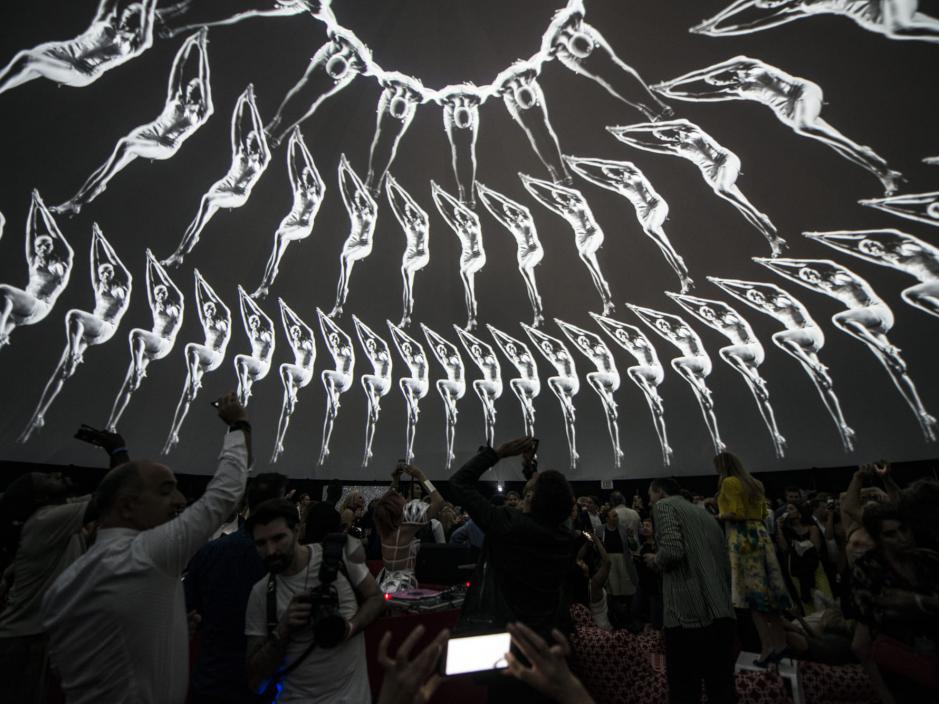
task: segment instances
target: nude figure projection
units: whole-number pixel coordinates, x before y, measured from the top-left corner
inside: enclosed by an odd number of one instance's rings
[[[653,346],[647,336],[637,327],[594,313],[589,313],[597,323],[619,346],[625,350],[636,360],[637,364],[628,368],[626,373],[642,392],[651,412],[654,426],[661,446],[663,466],[669,467],[673,451],[668,442],[664,413],[664,405],[657,389],[664,379],[664,369]]]
[[[498,75],[492,83],[495,94],[502,97],[507,110],[512,118],[524,131],[535,153],[545,166],[553,182],[571,185],[572,181],[562,157],[558,139],[549,119],[545,96],[537,80],[541,67],[540,60],[517,61]]]
[[[924,157],[922,162],[928,165],[939,166],[939,156],[935,156],[931,157]]]
[[[916,278],[920,283],[902,291],[901,296],[906,303],[939,318],[939,248],[909,234],[893,229],[869,230],[818,232],[806,232],[805,236],[840,251],[876,264],[892,268]]]
[[[2,212],[0,212],[0,238],[2,238],[6,220]]]
[[[39,402],[19,441],[25,443],[33,433],[44,426],[46,413],[68,379],[72,377],[84,360],[83,356],[89,347],[103,344],[112,338],[129,306],[132,287],[132,276],[95,223],[93,229],[91,248],[91,278],[95,301],[95,306],[91,312],[75,309],[68,310],[65,317],[66,345],[60,360],[46,385]]]
[[[486,264],[486,257],[479,218],[475,213],[431,180],[432,196],[438,211],[456,235],[460,243],[461,251],[459,270],[464,289],[468,320],[464,330],[471,331],[475,329],[477,322],[477,304],[475,292],[475,275]]]
[[[657,246],[668,263],[680,279],[682,293],[686,292],[694,285],[684,261],[678,254],[663,229],[664,223],[668,216],[669,208],[668,204],[655,190],[643,173],[632,162],[565,156],[564,158],[571,170],[589,182],[617,193],[630,201],[643,231]]]
[[[37,190],[33,190],[25,231],[25,255],[28,272],[28,280],[24,290],[8,284],[0,284],[0,350],[10,343],[10,336],[15,328],[39,323],[49,315],[59,297],[69,283],[75,252],[64,237]]]
[[[58,212],[76,214],[105,190],[112,179],[138,157],[149,160],[167,160],[175,156],[185,141],[195,133],[214,114],[207,49],[207,31],[203,31],[189,37],[178,50],[170,72],[166,100],[162,111],[154,120],[135,128],[118,141],[108,160],[92,173],[76,194],[69,200],[53,209]]]
[[[241,316],[250,346],[250,354],[236,354],[234,362],[238,382],[237,391],[239,402],[243,407],[248,405],[253,384],[265,378],[269,373],[276,344],[274,323],[239,284],[238,289]]]
[[[189,342],[185,347],[187,375],[170,430],[161,453],[167,455],[179,442],[179,432],[191,406],[202,386],[202,380],[205,375],[219,368],[224,360],[231,334],[231,311],[197,270],[194,270],[196,307],[204,335],[204,343]]]
[[[696,319],[720,333],[730,341],[731,345],[719,348],[719,356],[730,366],[741,375],[756,402],[758,410],[769,432],[775,455],[779,460],[785,456],[786,442],[778,428],[766,380],[759,374],[759,367],[765,359],[765,351],[749,323],[734,309],[722,301],[666,292],[668,296]]]
[[[737,0],[712,17],[691,28],[689,32],[714,37],[748,34],[778,26],[801,18],[829,15],[843,16],[852,20],[863,29],[880,34],[895,40],[914,40],[939,42],[939,20],[918,11],[919,0],[871,0],[864,2],[853,0]]]
[[[534,399],[540,394],[541,386],[537,365],[529,349],[526,344],[489,324],[486,325],[496,343],[515,368],[519,376],[509,380],[509,385],[520,404],[523,418],[524,434],[529,437],[535,437],[535,416]]]
[[[839,400],[835,393],[833,380],[818,355],[825,343],[824,333],[801,302],[775,284],[709,276],[708,280],[715,284],[731,296],[756,310],[773,318],[784,325],[785,329],[772,334],[773,343],[797,361],[812,381],[825,407],[835,424],[845,452],[850,452],[854,447],[855,432],[845,421]]]
[[[202,231],[218,210],[240,208],[248,202],[253,189],[270,162],[271,156],[255,100],[253,85],[249,85],[237,101],[232,117],[231,134],[232,162],[225,176],[214,183],[202,198],[197,215],[188,227],[176,251],[164,261],[164,265],[179,266],[199,241]]]
[[[162,7],[156,11],[156,20],[157,32],[161,37],[171,38],[194,28],[232,25],[248,19],[274,17],[284,17],[307,13],[326,22],[331,22],[333,18],[330,8],[331,0],[227,0],[223,2],[208,0],[183,0],[176,3]]]
[[[337,287],[336,303],[329,315],[334,318],[341,318],[348,295],[350,278],[355,263],[369,256],[372,251],[377,212],[377,204],[350,165],[344,153],[342,153],[338,170],[341,196],[350,221],[350,229],[349,234],[344,242],[340,256],[340,272]]]
[[[94,82],[106,72],[135,58],[152,46],[154,17],[157,0],[139,0],[135,2],[124,0],[99,0],[97,11],[90,25],[83,33],[70,40],[48,42],[18,53],[9,64],[0,71],[0,94],[34,79],[45,78],[61,85],[84,87]]]
[[[797,134],[822,142],[846,159],[870,172],[880,180],[887,195],[894,194],[902,177],[899,172],[891,170],[885,161],[870,148],[853,142],[824,120],[820,115],[824,102],[822,88],[811,81],[791,75],[772,65],[744,56],[738,56],[726,61],[688,73],[655,86],[655,90],[672,99],[699,102],[742,100],[757,102],[771,109],[779,120]]]
[[[672,110],[655,96],[636,71],[620,59],[600,32],[584,21],[585,10],[583,0],[569,0],[565,8],[558,11],[542,38],[541,57],[556,57],[567,69],[592,80],[608,91],[611,95],[643,113],[649,121],[671,116]]]
[[[770,244],[772,256],[777,256],[787,244],[778,234],[775,225],[749,201],[736,184],[741,171],[741,161],[734,153],[725,148],[695,124],[685,119],[679,119],[666,122],[637,124],[625,126],[610,126],[606,129],[620,141],[628,145],[645,151],[681,157],[697,166],[704,179],[716,195],[732,204],[741,214]]]
[[[330,23],[328,31],[328,40],[314,55],[303,77],[285,96],[274,117],[265,129],[273,147],[277,147],[283,139],[294,127],[310,117],[324,101],[344,88],[357,76],[366,71],[371,60],[370,50],[352,34]]]
[[[906,219],[939,227],[939,191],[933,191],[919,194],[902,194],[884,198],[872,199],[864,199],[857,201],[862,205],[878,209]]]
[[[494,350],[491,346],[470,333],[454,325],[460,341],[470,357],[482,374],[482,378],[473,381],[472,386],[482,405],[484,417],[486,442],[491,447],[494,441],[494,430],[496,419],[495,401],[501,397],[503,390],[503,384],[501,376],[501,367]]]
[[[465,369],[464,364],[457,347],[422,323],[421,326],[433,354],[444,370],[445,378],[436,380],[435,385],[444,405],[446,422],[445,434],[446,452],[447,458],[445,468],[449,471],[455,458],[454,445],[458,415],[457,403],[466,393]]]
[[[699,336],[683,319],[678,316],[630,304],[626,305],[645,324],[657,334],[680,351],[681,355],[670,361],[671,366],[689,385],[696,398],[712,440],[715,454],[721,452],[726,448],[720,437],[712,394],[705,381],[712,371],[712,362]]]
[[[442,107],[444,127],[451,147],[451,162],[458,189],[459,203],[469,208],[475,208],[474,187],[477,164],[476,153],[476,146],[479,124],[479,107],[488,96],[488,88],[482,89],[470,83],[447,86],[436,93],[433,97],[434,101]]]
[[[926,440],[931,442],[936,440],[936,420],[924,407],[898,348],[891,343],[887,336],[894,323],[893,312],[876,293],[867,281],[845,267],[830,260],[798,259],[784,259],[768,260],[757,258],[753,260],[778,274],[813,291],[827,295],[841,302],[847,309],[832,316],[832,323],[844,332],[865,344],[887,371],[902,396],[915,415]]]
[[[281,221],[274,235],[274,245],[260,284],[251,296],[259,300],[266,297],[279,272],[279,265],[290,243],[307,238],[311,235],[316,217],[325,195],[326,187],[306,145],[302,134],[297,126],[291,133],[287,149],[287,160],[288,172],[293,194],[293,204],[291,210]]]
[[[343,331],[333,319],[317,308],[321,334],[334,361],[334,369],[324,370],[320,376],[326,391],[326,411],[324,422],[321,448],[317,462],[317,466],[323,466],[330,452],[329,446],[333,429],[340,407],[340,396],[351,388],[354,379],[355,354],[351,337]]]
[[[570,468],[575,470],[579,457],[576,448],[576,431],[575,427],[576,411],[572,398],[579,392],[580,384],[574,360],[564,344],[561,340],[524,323],[519,323],[529,338],[545,359],[554,367],[555,375],[547,379],[548,385],[557,398],[561,406],[570,456]]]
[[[360,382],[366,395],[368,406],[365,435],[365,443],[362,467],[367,467],[372,455],[372,446],[379,416],[381,398],[389,393],[393,385],[392,370],[392,358],[388,343],[357,317],[353,315],[357,336],[365,354],[372,367],[372,372],[360,375]]]
[[[176,339],[184,318],[184,295],[148,248],[146,254],[146,280],[147,300],[151,312],[152,324],[150,329],[134,328],[129,332],[130,363],[123,383],[114,402],[106,427],[109,432],[117,432],[117,426],[133,395],[141,386],[151,362],[166,358],[174,348]]]
[[[620,374],[616,368],[612,353],[604,341],[596,334],[555,318],[555,321],[569,341],[592,362],[597,370],[586,374],[587,382],[600,398],[603,408],[613,451],[614,467],[621,468],[623,453],[620,441],[617,404],[613,393],[618,390],[620,385]]]
[[[405,399],[407,410],[405,447],[404,460],[409,464],[414,458],[413,448],[420,411],[419,406],[420,400],[426,396],[429,390],[429,363],[424,349],[420,343],[390,321],[386,321],[392,336],[392,340],[408,369],[408,375],[399,379],[399,387]]]
[[[414,288],[415,274],[429,264],[429,218],[427,212],[421,208],[411,195],[388,173],[385,183],[386,195],[393,212],[405,235],[405,247],[401,263],[401,271],[403,283],[403,310],[399,327],[406,328],[410,325],[414,304]]]
[[[280,297],[278,301],[283,329],[286,335],[295,360],[291,363],[282,363],[279,368],[280,376],[284,391],[283,398],[271,462],[275,463],[284,451],[284,438],[297,403],[299,390],[307,386],[312,381],[316,355],[315,333]]]
[[[382,89],[377,108],[376,127],[370,149],[366,185],[372,197],[376,199],[380,197],[383,181],[394,160],[401,139],[411,123],[419,105],[430,98],[418,79],[395,72],[381,72],[376,77]]]
[[[604,240],[604,234],[580,190],[556,184],[520,173],[519,175],[526,190],[545,207],[559,215],[569,224],[573,231],[578,254],[586,267],[602,301],[604,314],[609,314],[614,308],[609,285],[601,270],[597,254]]]
[[[477,182],[477,190],[480,200],[485,207],[500,224],[507,229],[516,242],[518,268],[524,282],[533,313],[533,327],[540,327],[544,321],[542,300],[538,291],[534,268],[543,260],[544,252],[529,208]]]

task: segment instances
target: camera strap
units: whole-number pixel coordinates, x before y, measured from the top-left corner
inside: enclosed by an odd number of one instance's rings
[[[265,690],[265,696],[275,695],[279,684],[287,675],[298,667],[312,652],[316,646],[315,638],[302,654],[283,669],[274,673]],[[267,591],[267,622],[268,636],[273,633],[279,622],[277,615],[276,577],[272,572],[268,578]]]

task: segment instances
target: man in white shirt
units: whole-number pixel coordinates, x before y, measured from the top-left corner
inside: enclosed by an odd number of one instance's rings
[[[621,526],[623,526],[634,540],[638,540],[639,530],[641,523],[641,518],[638,512],[631,508],[628,508],[625,504],[625,499],[622,493],[618,491],[613,491],[610,495],[610,503],[612,510],[616,511]]]
[[[202,497],[186,510],[186,500],[177,488],[174,474],[168,467],[147,461],[128,462],[108,472],[94,496],[101,517],[94,546],[60,575],[49,591],[43,603],[43,624],[49,636],[49,651],[53,667],[58,671],[68,704],[144,704],[155,703],[180,704],[185,701],[188,682],[188,644],[187,621],[181,575],[191,557],[207,541],[237,505],[244,490],[250,459],[250,430],[245,411],[233,393],[218,400],[219,417],[229,426],[216,472]]]
[[[343,549],[338,572],[333,582],[338,598],[339,615],[345,620],[345,637],[333,648],[314,642],[314,611],[310,595],[321,583],[324,547],[330,540],[304,545],[299,542],[300,528],[296,510],[289,501],[273,500],[262,503],[248,520],[259,553],[271,571],[253,587],[246,611],[247,661],[249,685],[257,691],[263,690],[276,678],[282,687],[277,704],[300,703],[360,704],[371,700],[363,629],[384,610],[384,602],[376,582],[364,564],[348,559],[348,549]],[[274,614],[275,626],[268,621],[268,591],[272,587],[275,597]],[[357,604],[356,591],[362,604]],[[338,513],[334,525],[339,526]]]

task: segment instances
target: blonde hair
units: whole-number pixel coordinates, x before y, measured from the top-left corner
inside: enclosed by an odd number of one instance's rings
[[[763,483],[755,478],[747,471],[738,457],[732,453],[724,451],[717,454],[713,459],[714,466],[719,475],[719,486],[728,477],[735,477],[741,482],[747,495],[750,500],[757,500],[766,496]]]

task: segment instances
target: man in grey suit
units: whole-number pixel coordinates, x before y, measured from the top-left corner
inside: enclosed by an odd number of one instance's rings
[[[732,704],[737,701],[734,675],[735,655],[735,615],[731,594],[731,573],[725,538],[717,521],[703,509],[682,497],[678,483],[672,479],[657,479],[651,483],[649,492],[657,549],[655,553],[643,556],[648,566],[662,573],[667,676],[670,704],[699,703],[702,680],[705,685],[709,702],[713,704]]]

